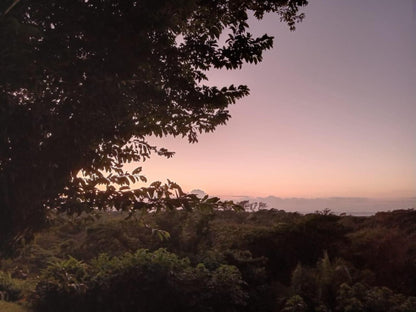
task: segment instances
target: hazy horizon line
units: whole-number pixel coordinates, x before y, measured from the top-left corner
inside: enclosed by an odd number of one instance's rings
[[[265,198],[288,199],[306,199],[310,200],[317,199],[362,199],[383,200],[387,200],[408,199],[412,199],[416,200],[416,195],[414,196],[392,196],[386,197],[378,196],[380,197],[372,196],[318,196],[314,197],[302,196],[285,196],[269,195],[265,196],[245,195],[230,195],[224,194],[222,195],[214,195],[212,196],[222,197],[245,198]],[[206,194],[210,195],[209,193]]]

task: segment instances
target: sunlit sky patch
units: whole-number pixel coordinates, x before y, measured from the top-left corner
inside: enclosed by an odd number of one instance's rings
[[[245,66],[241,71],[214,71],[209,73],[210,85],[248,84],[252,94],[231,107],[232,119],[213,133],[201,135],[198,144],[188,144],[186,140],[173,138],[153,139],[152,143],[164,146],[176,152],[174,158],[166,159],[155,156],[142,165],[149,180],[173,180],[189,191],[198,187],[211,195],[231,195],[299,197],[354,196],[377,197],[407,197],[416,195],[416,18],[414,0],[393,1],[389,0],[313,0],[305,11],[306,18],[293,33],[274,16],[267,16],[264,21],[252,23],[254,34],[267,33],[276,37],[274,50],[266,52],[263,64]]]

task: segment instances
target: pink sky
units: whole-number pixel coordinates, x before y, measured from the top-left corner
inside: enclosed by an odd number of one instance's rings
[[[409,0],[393,1],[389,0],[313,0],[307,9],[305,21],[298,25],[296,32],[290,32],[274,15],[252,25],[256,34],[266,33],[276,36],[274,49],[266,53],[263,63],[256,66],[247,66],[240,71],[219,71],[210,73],[210,85],[248,84],[252,94],[231,107],[232,119],[213,133],[201,135],[199,143],[190,145],[186,140],[169,138],[150,140],[155,144],[166,147],[176,152],[174,158],[166,159],[155,156],[143,164],[144,173],[151,181],[171,179],[188,191],[198,188],[212,195],[231,195],[297,197],[357,196],[368,197],[403,197],[416,196],[416,2]]]

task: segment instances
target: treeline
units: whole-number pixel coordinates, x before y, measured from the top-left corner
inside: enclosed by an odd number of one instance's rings
[[[173,211],[130,218],[120,213],[103,213],[94,218],[90,216],[68,217],[54,216],[48,229],[37,234],[33,241],[20,246],[12,257],[1,259],[0,286],[1,299],[14,302],[33,311],[208,311],[370,311],[379,312],[390,311],[405,312],[416,311],[416,210],[404,210],[379,213],[371,217],[338,216],[325,211],[304,215],[275,210],[262,210],[255,212],[216,211],[208,209],[195,211]]]

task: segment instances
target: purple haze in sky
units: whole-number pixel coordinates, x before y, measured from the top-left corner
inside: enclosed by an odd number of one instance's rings
[[[296,197],[310,198],[345,197],[362,197],[385,198],[416,197],[416,29],[415,4],[413,0],[313,0],[305,10],[306,18],[293,33],[274,16],[267,16],[262,22],[252,21],[253,31],[257,34],[268,33],[276,37],[274,50],[266,52],[263,63],[256,65],[248,65],[239,71],[209,71],[210,85],[248,84],[252,94],[231,107],[232,119],[213,133],[200,135],[200,143],[190,145],[183,139],[166,138],[152,139],[153,143],[166,147],[177,152],[173,159],[164,159],[156,156],[142,165],[149,180],[173,180],[188,190],[199,188],[212,195],[228,195]]]

